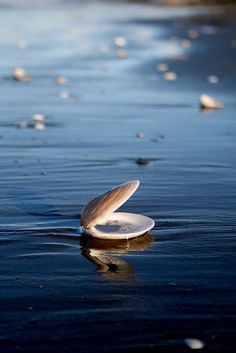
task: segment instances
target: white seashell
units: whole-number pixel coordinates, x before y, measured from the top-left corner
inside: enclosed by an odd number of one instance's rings
[[[163,76],[164,80],[171,81],[173,81],[177,79],[177,74],[175,72],[167,71],[169,72],[165,72]]]
[[[42,114],[33,114],[35,115],[31,115],[33,116],[31,117],[33,121],[42,122],[46,121],[45,120],[45,116]]]
[[[63,91],[59,93],[59,96],[60,98],[65,100],[69,98],[70,95],[68,91]]]
[[[223,104],[220,102],[216,100],[212,97],[204,94],[200,98],[200,107],[203,109],[219,109],[223,108]]]
[[[212,84],[217,84],[219,82],[219,78],[215,75],[210,75],[209,77],[208,75],[207,81]]]
[[[169,68],[167,64],[165,63],[160,63],[156,65],[156,70],[160,72],[163,72],[168,71]]]
[[[39,130],[44,130],[45,128],[45,124],[41,122],[36,122],[35,126],[34,124],[34,129]]]
[[[31,80],[31,74],[22,68],[21,68],[17,67],[19,68],[14,68],[12,74],[13,79],[18,80],[16,81],[21,81],[26,82]]]
[[[114,44],[118,47],[125,47],[127,43],[126,39],[123,37],[119,36],[115,38],[114,39]]]
[[[189,338],[185,339],[185,344],[191,349],[200,349],[204,348],[205,345],[204,342],[198,339],[192,338]]]
[[[136,190],[141,182],[137,181],[133,181],[118,186],[112,189],[92,200],[86,205],[82,211],[81,218],[81,224],[86,234],[92,237],[100,239],[110,239],[108,240],[127,239],[136,237],[145,233],[154,226],[154,221],[146,216],[135,214],[115,212],[121,205],[125,203]]]
[[[65,85],[67,82],[67,78],[64,76],[58,76],[57,78],[56,76],[55,83],[58,85]]]

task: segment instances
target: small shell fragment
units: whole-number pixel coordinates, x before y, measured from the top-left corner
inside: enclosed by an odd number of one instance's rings
[[[207,81],[212,84],[217,84],[219,82],[219,78],[215,75],[210,75],[209,77],[208,75]]]
[[[120,59],[125,59],[127,56],[128,55],[126,50],[122,49],[117,52],[117,57]]]
[[[12,74],[13,79],[17,80],[18,81],[27,82],[31,80],[31,74],[27,71],[22,68],[16,67],[18,68],[14,68]]]
[[[191,47],[191,41],[188,39],[181,39],[180,41],[180,45],[182,48],[186,48],[186,49]]]
[[[223,104],[215,99],[216,98],[203,94],[200,98],[200,107],[203,109],[219,109],[223,108]]]
[[[115,38],[114,39],[114,43],[116,46],[121,48],[126,46],[127,42],[125,38],[120,36],[119,36]]]
[[[204,342],[198,339],[194,338],[189,338],[185,339],[185,344],[191,349],[200,349],[204,348],[205,345]]]
[[[44,130],[45,128],[45,124],[41,122],[36,122],[35,126],[34,124],[34,129],[39,130]]]
[[[55,83],[58,85],[65,85],[67,82],[67,78],[64,76],[58,76],[57,78],[56,76]]]
[[[59,96],[60,98],[65,100],[69,98],[70,95],[68,91],[63,91],[59,93]]]
[[[169,68],[167,64],[165,63],[160,63],[156,65],[156,70],[160,72],[164,72],[168,71]]]

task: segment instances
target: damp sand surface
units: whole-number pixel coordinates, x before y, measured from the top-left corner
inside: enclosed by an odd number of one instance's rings
[[[219,8],[168,8],[138,4],[67,1],[19,2],[13,1],[0,1],[0,266],[0,345],[3,352],[134,352],[189,352],[190,337],[202,341],[203,352],[235,352],[235,308],[236,164],[236,28],[234,15]],[[81,238],[79,225],[81,208],[89,200],[115,185],[134,179],[141,180],[141,186],[120,210],[149,216],[155,220],[156,225],[149,235],[126,242],[93,241]],[[212,111],[200,111],[199,98],[201,94],[212,95],[224,104],[224,108]],[[12,80],[13,67],[21,67],[30,72],[32,79],[28,83]],[[176,80],[163,80],[163,73],[156,70],[156,64],[164,64],[177,75]],[[33,114],[43,114],[46,120],[37,127],[31,119]],[[216,75],[220,81],[214,84],[207,81],[209,75]],[[67,77],[56,81],[57,76]],[[136,163],[141,159],[147,162]]]

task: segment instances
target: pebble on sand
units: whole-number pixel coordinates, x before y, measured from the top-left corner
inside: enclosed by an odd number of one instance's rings
[[[136,161],[137,164],[140,165],[147,165],[150,161],[148,159],[142,158],[138,158]]]
[[[31,77],[32,78],[30,73],[22,68],[18,67],[17,67],[13,69],[12,75],[13,79],[14,79],[18,81],[27,82],[31,81]]]
[[[127,42],[125,38],[120,36],[119,36],[115,38],[114,39],[114,43],[116,46],[121,48],[126,46]]]
[[[207,81],[212,84],[217,84],[219,82],[219,78],[215,75],[211,75],[207,77]]]
[[[165,72],[163,76],[164,80],[173,81],[177,79],[177,74],[175,72],[169,71],[167,72]]]
[[[185,340],[185,344],[191,349],[200,349],[204,348],[205,345],[204,342],[198,339],[194,338],[186,338]]]
[[[120,50],[116,53],[118,54],[116,54],[119,59],[125,59],[127,56],[128,55],[126,50],[122,49],[123,50]]]
[[[64,76],[59,76],[55,78],[55,83],[58,85],[65,85],[67,82],[67,78]]]
[[[165,63],[160,63],[156,65],[156,70],[160,72],[164,72],[168,71],[169,68],[167,64]]]
[[[199,103],[202,110],[203,109],[219,109],[223,108],[223,104],[215,99],[214,97],[209,96],[205,94],[201,95]]]

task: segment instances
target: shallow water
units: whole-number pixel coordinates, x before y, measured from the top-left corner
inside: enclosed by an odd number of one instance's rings
[[[0,6],[0,67],[0,179],[1,193],[0,232],[1,298],[0,344],[4,352],[40,352],[44,351],[97,352],[131,351],[188,352],[185,338],[198,338],[205,343],[204,351],[215,352],[234,351],[235,337],[235,273],[236,143],[235,98],[236,76],[235,60],[236,52],[230,42],[236,38],[235,23],[222,16],[217,15],[218,9],[199,9],[167,9],[148,6],[86,2],[50,2],[41,6],[15,6],[12,0],[13,6]],[[87,201],[113,186],[134,179],[141,179],[141,186],[132,197],[120,210],[147,215],[155,220],[156,225],[149,235],[129,242],[109,243],[81,240],[79,221],[81,209]],[[31,119],[31,114],[46,114],[46,129],[42,131],[15,128],[18,122]],[[199,110],[198,101],[202,93],[213,95],[225,104],[222,110],[203,112]],[[32,80],[29,84],[13,81],[10,74],[14,66],[21,66],[32,73]],[[165,61],[178,76],[176,81],[163,81],[161,73],[156,72],[155,65]],[[193,40],[190,48],[183,48],[170,37],[187,38],[187,31],[192,28],[198,29],[199,38]],[[127,38],[127,58],[121,60],[116,57],[117,49],[112,41],[117,35]],[[62,86],[56,85],[53,80],[60,75],[68,77],[68,83]],[[217,85],[208,84],[206,76],[216,74],[221,79]],[[28,41],[28,48],[24,50],[16,46],[21,39]],[[140,166],[136,163],[137,158],[148,158],[149,164]],[[69,92],[69,99],[60,99],[59,94],[64,91]],[[136,138],[137,132],[145,134],[143,139]],[[109,46],[108,52],[104,53],[99,48]],[[197,13],[199,17],[188,17]]]

